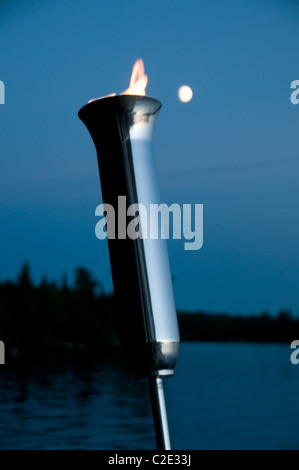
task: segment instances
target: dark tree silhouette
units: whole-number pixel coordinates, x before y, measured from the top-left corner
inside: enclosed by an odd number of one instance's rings
[[[112,357],[121,358],[119,345],[118,326],[114,296],[105,294],[103,286],[90,271],[81,266],[76,269],[73,287],[68,284],[66,276],[63,276],[61,285],[44,277],[36,287],[33,283],[28,261],[22,267],[16,281],[0,281],[0,338],[6,345],[6,367],[16,367],[23,371],[36,366],[42,370],[59,369],[76,365],[86,369],[94,366],[101,361],[106,361]],[[288,311],[282,311],[275,317],[266,312],[258,315],[249,316],[222,314],[209,314],[202,312],[178,314],[181,338],[184,341],[241,341],[290,343],[299,336],[299,320]]]

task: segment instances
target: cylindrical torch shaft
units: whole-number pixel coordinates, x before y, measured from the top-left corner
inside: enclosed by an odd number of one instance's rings
[[[155,124],[161,103],[155,99],[144,96],[123,95],[105,98],[91,102],[79,110],[79,116],[86,125],[94,141],[97,151],[104,205],[99,212],[105,215],[113,284],[118,307],[118,317],[121,343],[128,363],[137,378],[160,377],[173,374],[179,350],[180,339],[168,256],[166,239],[160,233],[159,213],[162,209],[153,151],[153,135]],[[157,208],[157,217],[152,217],[152,208]],[[100,229],[102,238],[104,232]],[[104,227],[101,219],[100,226]]]
[[[163,381],[161,377],[149,377],[150,392],[152,405],[154,423],[157,446],[157,450],[171,450],[171,446],[169,432],[168,423],[165,400],[164,394]]]

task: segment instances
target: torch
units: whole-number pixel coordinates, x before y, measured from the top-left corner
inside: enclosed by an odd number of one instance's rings
[[[154,238],[148,235],[148,215],[152,204],[160,204],[160,198],[153,152],[153,135],[156,119],[161,106],[160,102],[144,95],[147,81],[142,60],[138,60],[134,66],[131,81],[130,88],[120,95],[112,95],[92,101],[80,109],[79,116],[89,130],[97,151],[99,169],[104,207],[112,206],[116,210],[115,225],[112,235],[107,227],[109,252],[114,289],[117,305],[121,343],[128,362],[136,378],[149,380],[157,445],[159,450],[171,450],[162,378],[173,375],[179,349],[179,334],[166,241],[163,237]],[[139,212],[139,232],[143,236],[136,236],[128,229],[124,231],[122,221],[124,216],[130,220],[132,207],[137,208],[142,205],[146,210],[146,214]]]

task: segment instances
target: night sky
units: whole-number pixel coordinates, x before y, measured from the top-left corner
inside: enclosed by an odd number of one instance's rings
[[[248,313],[269,310],[272,314],[283,308],[299,314],[299,107],[290,103],[291,82],[299,78],[298,52],[299,36],[299,3],[294,1],[220,0],[104,1],[2,1],[0,5],[0,79],[5,83],[6,103],[0,106],[0,192],[1,215],[0,279],[15,278],[25,260],[30,262],[35,283],[43,276],[60,281],[64,271],[72,283],[74,267],[81,265],[91,269],[109,292],[112,288],[107,242],[98,240],[94,232],[97,219],[94,212],[101,199],[96,152],[89,134],[77,115],[78,111],[89,99],[125,90],[129,84],[132,67],[136,59],[142,57],[149,80],[147,94],[160,100],[163,106],[158,118],[154,143],[162,200],[168,203],[200,203],[204,205],[204,245],[199,251],[184,251],[184,240],[170,240],[168,245],[176,303],[179,309]],[[192,101],[183,105],[177,98],[177,89],[184,84],[191,86],[194,93]]]

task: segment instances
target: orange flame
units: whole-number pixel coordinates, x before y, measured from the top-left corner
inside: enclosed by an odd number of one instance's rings
[[[126,94],[133,95],[140,95],[144,96],[146,94],[145,91],[148,82],[148,78],[146,74],[145,76],[144,69],[144,64],[142,59],[138,59],[134,64],[130,82],[130,85],[128,89],[122,93],[120,94],[122,95]]]
[[[128,89],[121,93],[121,95],[138,95],[145,96],[145,90],[148,82],[148,78],[144,71],[144,64],[142,59],[138,59],[135,63],[133,67],[130,83],[130,85]],[[116,96],[115,92],[110,94],[103,97],[104,98],[109,97]],[[89,103],[96,100],[97,99],[90,99]]]

